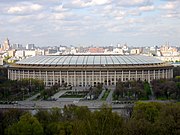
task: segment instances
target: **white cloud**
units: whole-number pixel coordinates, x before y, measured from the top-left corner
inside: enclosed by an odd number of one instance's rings
[[[41,5],[37,4],[34,4],[30,3],[28,4],[22,4],[14,6],[12,6],[8,8],[7,9],[7,13],[12,14],[23,14],[30,13],[35,11],[39,11],[42,10],[43,7]]]
[[[172,10],[176,8],[177,7],[177,3],[175,2],[167,2],[166,4],[162,5],[159,6],[159,9],[168,10]]]
[[[112,2],[112,0],[70,0],[67,2],[64,0],[63,2],[65,3],[65,7],[70,8],[81,8],[95,6],[104,5]]]
[[[163,18],[180,18],[180,13],[174,12],[169,12],[167,13],[162,15]]]
[[[68,9],[63,7],[63,5],[59,5],[59,6],[52,7],[53,10],[57,12],[63,12],[68,10]]]
[[[119,5],[124,6],[139,6],[146,5],[144,6],[148,5],[152,5],[152,0],[120,0],[116,3]]]
[[[180,9],[178,8],[180,5],[180,0],[173,1],[163,0],[154,1],[156,0],[51,0],[31,0],[31,2],[27,2],[27,0],[7,0],[3,0],[0,6],[0,21],[1,19],[0,25],[6,33],[0,32],[1,35],[6,34],[11,36],[15,35],[19,35],[20,39],[25,40],[28,38],[23,38],[26,34],[35,35],[40,38],[39,40],[44,39],[44,41],[49,43],[48,38],[53,41],[56,40],[59,44],[59,40],[70,42],[69,36],[77,36],[80,44],[82,40],[89,42],[96,41],[103,42],[103,40],[97,38],[96,35],[101,35],[106,41],[115,40],[120,40],[122,34],[126,38],[132,35],[149,36],[145,38],[148,38],[152,36],[150,34],[156,35],[157,39],[162,32],[166,33],[170,28],[166,26],[171,26],[175,29],[179,30],[180,16]],[[78,37],[78,34],[83,34],[81,35],[85,37]],[[176,35],[178,35],[180,31],[178,30]],[[76,39],[72,39],[72,45],[74,40]],[[59,39],[60,35],[63,38]],[[173,34],[169,36],[173,37]],[[32,41],[35,39],[31,39]],[[22,35],[21,30],[23,33]]]
[[[155,9],[154,5],[149,5],[151,6],[145,6],[139,7],[139,10],[142,11],[153,11]]]

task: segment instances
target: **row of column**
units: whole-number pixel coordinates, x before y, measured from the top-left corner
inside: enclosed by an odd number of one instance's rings
[[[157,79],[164,78],[173,78],[173,70],[171,69],[167,69],[165,70],[157,70],[153,70],[153,79],[159,78]],[[8,78],[12,80],[20,79],[24,79],[25,77],[24,70],[20,71],[21,70],[8,70]],[[66,71],[66,80],[63,80],[67,82],[67,84],[74,84],[74,86],[78,86],[80,84],[77,84],[77,76],[76,71],[73,71],[73,78],[74,78],[73,82],[70,82],[69,79],[69,71]],[[45,71],[45,78],[42,78],[42,73],[40,70],[39,73],[33,71],[33,78],[36,78],[37,75],[38,79],[40,79],[44,80],[46,85],[48,85],[48,71]],[[81,71],[81,80],[82,86],[84,83],[85,87],[88,83],[87,82],[87,71]],[[148,72],[147,76],[147,81],[148,81],[152,80],[150,76],[152,76],[152,72],[151,74],[149,69],[147,72]],[[55,77],[55,73],[56,72],[52,71],[52,76],[53,80],[52,81],[54,85],[56,81],[54,80],[58,80]],[[114,84],[116,84],[117,80],[116,81],[117,75],[118,77],[117,71],[114,71]],[[61,84],[62,82],[62,72],[65,72],[63,71],[59,71],[59,80]],[[107,81],[107,85],[109,85],[109,77],[110,79],[109,71],[107,71],[106,79]],[[99,71],[99,82],[103,83],[102,80],[102,71]],[[123,71],[121,71],[121,81],[124,81],[124,76],[126,75],[127,77],[127,72],[125,75]],[[137,69],[135,72],[135,80],[138,80],[138,74],[139,76]],[[145,80],[144,76],[144,72],[142,69],[141,76],[141,80]],[[131,71],[129,71],[128,74],[128,80],[131,80]],[[92,71],[92,80],[94,80],[95,73],[96,72]],[[28,73],[27,78],[30,78],[30,73],[28,70]],[[72,71],[71,74],[72,76]],[[156,72],[158,71],[158,73]],[[97,74],[96,75],[97,77]],[[111,77],[112,79],[112,76]]]

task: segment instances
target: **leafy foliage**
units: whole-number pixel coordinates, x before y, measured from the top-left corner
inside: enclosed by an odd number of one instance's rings
[[[149,84],[148,82],[136,81],[121,82],[120,80],[119,80],[116,86],[116,88],[114,92],[114,99],[117,100],[122,99],[122,100],[126,99],[125,100],[133,99],[137,100],[135,99],[148,99],[151,94]]]
[[[118,134],[125,135],[176,135],[180,134],[180,103],[159,103],[151,102],[147,103],[141,102],[137,102],[134,107],[132,117],[128,118],[124,118],[112,111],[111,107],[105,105],[98,111],[91,112],[87,107],[78,107],[74,105],[65,106],[64,109],[54,108],[47,111],[43,110],[39,110],[34,116],[28,113],[23,113],[16,110],[10,110],[7,112],[0,112],[1,130],[1,134],[16,135],[22,135],[26,134],[39,135],[72,135],[70,134],[77,135],[120,135]],[[5,128],[5,132],[1,129]]]
[[[173,99],[178,99],[180,95],[180,91],[179,84],[178,80],[169,80],[162,79],[158,80],[154,80],[151,82],[153,91],[154,91],[154,94],[158,100],[158,98]]]

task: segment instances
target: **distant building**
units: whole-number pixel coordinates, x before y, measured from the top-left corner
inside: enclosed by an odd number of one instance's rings
[[[21,44],[12,44],[11,48],[14,49],[22,49],[23,48]]]
[[[131,49],[130,54],[140,54],[140,49],[136,48],[138,49]]]
[[[122,54],[124,54],[123,50],[120,48],[115,48],[114,50],[113,48],[113,53]]]
[[[165,45],[161,47],[160,50],[162,54],[162,56],[175,56],[179,55],[177,48],[168,46],[169,45]]]
[[[126,44],[122,46],[123,51],[127,52],[129,49],[127,45]]]
[[[161,57],[156,57],[156,58],[161,60],[165,62],[173,62],[180,61],[180,57],[178,56],[159,56]]]
[[[35,45],[33,44],[27,44],[26,47],[27,50],[30,50],[35,49]]]
[[[25,57],[25,50],[17,50],[15,54],[16,57]]]
[[[88,52],[93,53],[104,53],[104,49],[103,48],[99,48],[99,47],[96,48],[92,47],[94,48],[89,48]]]
[[[0,57],[0,66],[4,65],[3,64],[3,59],[4,58]]]
[[[10,50],[7,51],[8,55],[8,56],[13,57],[15,56],[16,50],[14,49]]]
[[[4,42],[1,48],[2,51],[6,51],[6,50],[10,49],[10,43],[8,37]]]
[[[36,51],[34,50],[25,50],[25,57],[36,56]]]
[[[55,48],[56,49],[52,48],[48,48],[48,51],[46,52],[47,56],[49,54],[53,54],[58,52],[59,51]]]

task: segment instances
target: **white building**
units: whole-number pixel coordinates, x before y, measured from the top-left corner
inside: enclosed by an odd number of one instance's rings
[[[35,45],[33,44],[27,44],[26,47],[27,50],[30,50],[35,49]]]
[[[131,49],[130,54],[140,54],[140,49],[136,48],[138,49]]]

